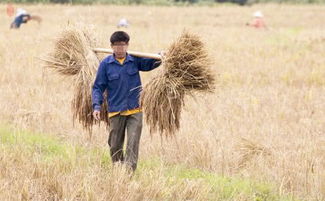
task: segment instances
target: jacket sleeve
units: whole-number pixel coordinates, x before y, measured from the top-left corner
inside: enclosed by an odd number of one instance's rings
[[[146,58],[139,58],[138,56],[137,60],[138,58],[138,69],[141,71],[150,71],[156,68],[161,65],[161,60],[152,59]]]
[[[97,73],[96,77],[92,90],[92,105],[94,110],[96,110],[100,111],[102,103],[103,103],[103,94],[106,89],[107,89],[108,81],[105,68],[105,64],[106,63],[102,62],[99,67]]]

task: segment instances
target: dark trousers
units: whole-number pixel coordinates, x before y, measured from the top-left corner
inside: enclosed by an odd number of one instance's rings
[[[133,171],[136,169],[137,165],[139,145],[141,135],[142,127],[142,120],[143,116],[141,112],[126,116],[118,115],[114,116],[109,119],[109,134],[108,145],[109,143],[111,157],[113,162],[122,162],[126,163],[130,167],[131,167]],[[125,134],[127,134],[127,140],[125,156],[123,152],[123,147],[125,139]]]

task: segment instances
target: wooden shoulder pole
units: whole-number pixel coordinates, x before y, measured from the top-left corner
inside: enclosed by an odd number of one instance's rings
[[[127,53],[133,56],[148,58],[157,59],[157,60],[161,60],[161,55],[152,53],[146,53],[134,51],[127,51]],[[105,53],[112,54],[113,52],[113,50],[112,49],[100,48],[93,48],[93,51],[96,53]]]

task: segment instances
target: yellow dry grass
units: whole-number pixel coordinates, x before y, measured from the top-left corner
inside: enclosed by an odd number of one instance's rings
[[[42,16],[43,20],[41,25],[32,22],[22,26],[20,30],[9,30],[10,19],[4,16],[6,5],[0,5],[0,13],[2,17],[0,24],[0,121],[14,124],[20,127],[54,134],[71,143],[105,147],[107,138],[104,129],[97,129],[91,139],[83,133],[80,125],[73,126],[70,101],[73,95],[73,88],[70,83],[42,67],[39,57],[46,54],[52,46],[52,40],[66,24],[80,22],[92,25],[102,46],[108,45],[108,37],[114,31],[119,18],[126,17],[131,21],[131,26],[127,31],[131,34],[130,49],[148,52],[158,52],[167,47],[185,28],[190,31],[199,34],[205,41],[215,64],[214,69],[218,75],[215,94],[201,96],[196,99],[186,98],[176,144],[172,141],[161,142],[161,138],[151,138],[147,129],[144,130],[140,149],[140,158],[144,159],[156,156],[168,164],[182,164],[207,170],[223,175],[232,176],[236,175],[253,179],[274,182],[280,194],[289,193],[310,200],[325,200],[325,30],[325,6],[257,5],[249,7],[226,6],[210,7],[152,7],[80,6],[23,6],[30,12]],[[269,30],[257,30],[244,26],[255,10],[263,10]],[[84,178],[85,185],[96,183],[96,178],[101,176],[95,172],[90,181],[83,177],[86,173],[80,172],[79,178]],[[141,74],[145,84],[156,72]],[[98,192],[101,196],[101,183],[97,183]],[[15,167],[13,158],[8,167]],[[25,164],[24,168],[32,168],[32,164]],[[59,197],[61,189],[56,189]]]

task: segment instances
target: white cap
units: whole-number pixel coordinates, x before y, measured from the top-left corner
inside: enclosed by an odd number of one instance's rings
[[[263,17],[263,15],[261,11],[255,11],[253,15],[255,17]]]
[[[117,26],[120,27],[128,27],[128,25],[129,25],[127,20],[124,18],[120,19],[120,20]]]
[[[22,9],[23,8],[18,8],[16,13],[16,17],[21,16],[19,15],[27,14],[26,10]]]

